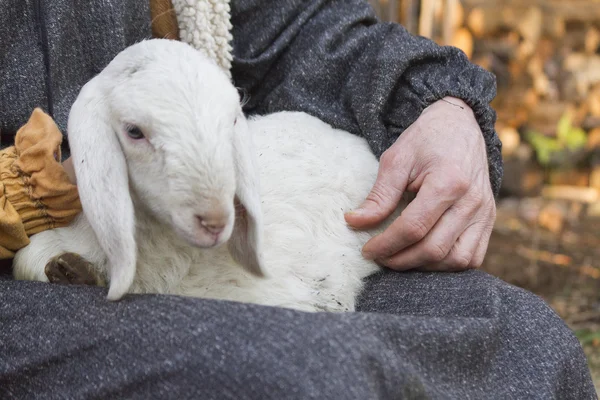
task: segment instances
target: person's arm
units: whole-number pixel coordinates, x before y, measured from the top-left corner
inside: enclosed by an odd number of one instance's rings
[[[316,0],[305,1],[293,0],[275,4],[265,0],[233,0],[232,4],[233,44],[234,53],[233,74],[236,85],[248,93],[249,100],[245,107],[247,112],[259,114],[284,110],[305,111],[336,127],[367,138],[374,153],[379,156],[394,143],[401,133],[417,120],[425,108],[442,99],[450,96],[462,99],[473,111],[486,143],[490,180],[494,195],[498,195],[502,174],[501,145],[494,129],[496,114],[489,104],[496,93],[495,76],[470,62],[464,53],[457,48],[440,46],[428,39],[411,35],[400,24],[378,22],[372,9],[365,0],[348,0],[338,1]]]

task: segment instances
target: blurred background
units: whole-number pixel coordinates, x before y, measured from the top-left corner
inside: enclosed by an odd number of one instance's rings
[[[381,19],[400,23],[412,33],[430,38],[442,45],[451,45],[462,49],[473,62],[494,73],[497,77],[498,93],[493,105],[498,115],[496,129],[503,143],[505,171],[497,218],[484,269],[504,280],[532,291],[543,297],[570,326],[583,344],[598,389],[600,385],[600,0],[370,0]]]

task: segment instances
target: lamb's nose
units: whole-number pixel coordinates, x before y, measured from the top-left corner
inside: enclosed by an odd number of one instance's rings
[[[201,227],[210,233],[216,235],[220,234],[224,229],[228,218],[221,215],[212,215],[208,214],[206,215],[196,215],[196,218],[199,223]]]

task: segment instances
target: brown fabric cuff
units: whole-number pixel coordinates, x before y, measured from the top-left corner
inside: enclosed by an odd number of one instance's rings
[[[62,136],[55,122],[40,109],[36,108],[28,121],[16,134],[14,146],[4,149],[0,154],[0,183],[2,190],[0,201],[1,210],[0,223],[2,230],[0,236],[1,258],[11,257],[13,252],[28,244],[27,236],[49,229],[65,226],[82,210],[76,186],[71,183],[67,174],[59,161],[61,157],[60,147]]]
[[[14,147],[3,149],[0,153],[0,259],[5,259],[12,258],[17,250],[29,244],[29,239],[26,233],[23,223],[19,214],[7,197],[5,185],[2,180],[6,166],[12,164],[16,158],[16,154],[14,158]]]

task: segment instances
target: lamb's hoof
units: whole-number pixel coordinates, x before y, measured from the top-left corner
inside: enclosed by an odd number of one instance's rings
[[[63,253],[49,260],[45,267],[45,273],[50,283],[84,285],[91,285],[98,286],[102,283],[94,269],[92,264],[77,254],[73,253]]]

